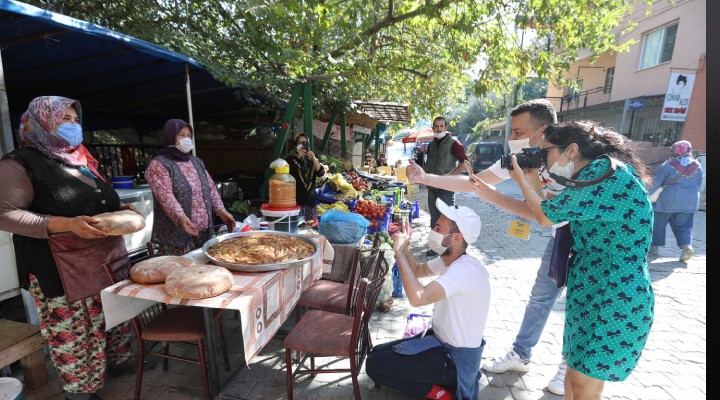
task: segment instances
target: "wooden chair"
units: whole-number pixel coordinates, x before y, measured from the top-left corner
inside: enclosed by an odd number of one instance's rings
[[[136,336],[138,353],[136,357],[138,361],[134,399],[140,400],[143,372],[143,362],[146,355],[155,355],[163,358],[163,370],[167,371],[169,359],[177,360],[200,365],[206,399],[211,400],[207,366],[204,353],[204,339],[205,334],[202,310],[196,307],[180,307],[168,308],[164,303],[156,303],[135,317],[131,321]],[[130,262],[120,270],[112,271],[109,262],[104,263],[103,267],[110,280],[113,284],[129,278],[129,272],[132,266],[139,262],[154,256],[155,250],[152,244],[148,243],[146,247],[128,251]],[[192,359],[174,355],[169,352],[170,343],[196,347],[198,351],[198,359]],[[226,369],[230,370],[224,339],[222,347]],[[162,351],[158,352],[153,349],[158,343],[162,343]]]
[[[393,176],[393,172],[392,167],[388,166],[378,166],[377,168],[378,174],[388,176]]]
[[[371,281],[363,277],[358,288],[356,303],[352,306],[355,311],[354,316],[320,310],[309,310],[284,339],[284,345],[286,354],[287,382],[287,391],[288,399],[293,400],[293,380],[295,375],[302,374],[337,373],[350,373],[353,385],[354,397],[359,400],[360,396],[358,380],[358,375],[364,361],[372,346],[371,337],[368,324],[385,278],[383,277]],[[328,357],[343,357],[349,359],[350,368],[329,368],[315,367],[315,356]],[[297,368],[293,372],[291,352],[306,353],[298,364]],[[308,356],[311,360],[310,368],[301,370]],[[387,264],[383,258],[377,258],[377,264],[382,263]]]
[[[202,248],[205,243],[210,239],[230,233],[227,229],[226,225],[224,223],[209,227],[209,228],[199,231],[198,236],[192,238],[194,243],[195,249]],[[224,347],[225,345],[224,324],[222,320],[223,312],[221,311],[215,314],[216,318],[219,322],[220,326],[221,341]],[[235,309],[235,319],[240,320],[240,311]],[[227,365],[227,360],[225,360],[225,361]]]
[[[302,318],[302,309],[318,309],[327,311],[352,315],[352,307],[353,295],[356,291],[362,278],[367,278],[373,280],[384,275],[388,271],[383,272],[374,268],[378,257],[383,258],[383,252],[379,250],[380,236],[377,232],[371,249],[362,251],[357,247],[354,251],[349,279],[347,284],[328,280],[319,280],[302,292],[297,307],[297,319]]]

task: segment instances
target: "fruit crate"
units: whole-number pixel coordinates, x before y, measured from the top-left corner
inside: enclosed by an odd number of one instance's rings
[[[392,214],[386,211],[383,216],[384,217],[379,218],[375,217],[369,218],[367,217],[365,218],[372,222],[377,220],[378,224],[376,227],[370,226],[366,229],[368,234],[379,232],[387,232],[389,227],[392,220]]]
[[[338,200],[340,194],[330,189],[325,184],[317,193],[317,203],[329,203],[329,204],[341,201],[347,205],[350,211],[354,211],[355,206],[358,200],[357,198],[353,199],[345,200]]]

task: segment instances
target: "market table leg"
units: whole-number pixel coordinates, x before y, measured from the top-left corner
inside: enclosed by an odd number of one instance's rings
[[[219,394],[220,381],[215,339],[214,318],[214,309],[207,307],[202,307],[205,327],[206,356],[211,394],[213,398]]]

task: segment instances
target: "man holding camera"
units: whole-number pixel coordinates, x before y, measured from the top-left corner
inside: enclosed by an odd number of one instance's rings
[[[538,342],[553,306],[558,297],[562,292],[548,275],[549,266],[554,242],[550,240],[544,252],[542,260],[520,328],[513,344],[513,348],[504,356],[482,366],[487,372],[502,373],[507,371],[528,372],[532,349]],[[552,103],[544,99],[537,99],[520,104],[511,111],[511,132],[508,142],[511,153],[518,153],[518,159],[524,159],[527,175],[531,183],[541,196],[553,197],[562,191],[563,187],[551,180],[546,171],[539,169],[540,163],[534,163],[535,158],[539,159],[539,149],[523,151],[524,148],[539,147],[543,139],[542,128],[558,121]],[[411,165],[407,168],[408,179],[414,183],[419,183],[455,192],[475,192],[480,199],[495,205],[512,214],[528,220],[535,220],[533,213],[525,202],[500,193],[491,186],[509,179],[510,155],[506,155],[491,166],[469,178],[441,176],[426,173],[419,167]],[[548,391],[563,396],[566,365],[563,359],[556,374],[548,385]]]
[[[430,174],[434,174],[442,176],[452,175],[456,175],[463,171],[463,163],[467,158],[463,145],[447,131],[447,124],[444,117],[436,117],[433,121],[433,126],[434,138],[428,147],[427,152],[427,159],[424,164],[424,171]],[[428,206],[431,218],[430,227],[432,230],[441,214],[436,205],[436,200],[440,199],[448,205],[454,205],[454,192],[445,190],[439,186],[429,185],[435,187],[428,187]],[[434,256],[438,254],[434,250],[430,249],[426,253],[427,256]]]

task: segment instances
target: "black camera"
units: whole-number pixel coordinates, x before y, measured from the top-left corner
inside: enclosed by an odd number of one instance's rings
[[[532,147],[528,148],[523,148],[521,153],[510,153],[502,155],[501,160],[501,167],[508,170],[513,170],[512,159],[512,155],[516,156],[519,167],[523,169],[535,169],[540,168],[542,161],[542,150],[538,147]]]
[[[309,143],[307,142],[302,142],[301,145],[302,150],[308,151],[309,149]]]

